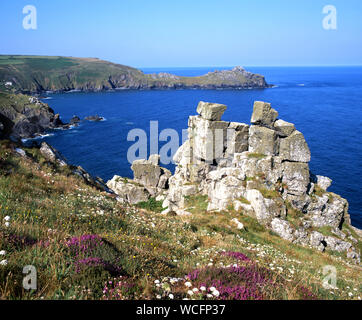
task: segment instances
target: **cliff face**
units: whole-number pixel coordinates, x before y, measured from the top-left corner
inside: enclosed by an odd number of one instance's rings
[[[0,56],[0,87],[12,88],[18,91],[28,93],[37,93],[45,91],[68,91],[72,90],[89,91],[95,91],[125,89],[167,89],[190,88],[212,89],[221,88],[264,88],[269,87],[263,76],[247,72],[240,66],[228,71],[215,71],[199,77],[181,77],[166,73],[152,74],[145,74],[138,69],[92,58],[52,57],[28,56]]]
[[[40,134],[49,129],[60,127],[63,125],[58,115],[54,114],[54,112],[48,105],[43,103],[38,99],[27,95],[2,93],[0,91],[0,130],[1,135],[6,137],[10,135],[17,138],[27,138],[32,137],[36,134]]]
[[[208,211],[235,212],[255,218],[263,225],[286,240],[323,251],[327,249],[346,253],[348,258],[360,261],[360,252],[355,246],[359,241],[352,235],[361,232],[352,227],[348,211],[348,201],[327,190],[331,183],[329,178],[312,174],[309,169],[308,163],[312,156],[302,133],[295,129],[294,124],[278,119],[278,112],[265,102],[255,102],[250,125],[241,123],[221,121],[221,117],[227,106],[219,104],[200,102],[197,109],[198,115],[189,117],[188,129],[189,139],[182,145],[174,156],[174,160],[177,165],[175,173],[160,187],[161,175],[154,172],[161,172],[157,161],[138,161],[132,165],[135,172],[135,180],[131,187],[135,191],[143,193],[146,197],[154,196],[163,200],[164,214],[172,211],[180,215],[190,215],[187,198],[191,196],[200,195],[208,195]],[[131,199],[133,194],[124,188],[131,182],[121,184],[114,179],[107,184],[124,199]],[[156,178],[151,184],[148,179],[150,175]],[[144,167],[142,176],[140,166]]]

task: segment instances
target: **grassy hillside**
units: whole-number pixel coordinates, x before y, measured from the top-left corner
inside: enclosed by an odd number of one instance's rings
[[[30,93],[45,91],[89,90],[92,91],[120,88],[138,89],[194,87],[209,88],[238,87],[267,87],[264,77],[245,72],[236,71],[232,73],[230,71],[226,76],[221,73],[214,73],[199,77],[179,77],[167,74],[157,75],[148,75],[137,69],[126,66],[105,61],[94,58],[82,58],[47,56],[34,56],[0,55],[0,90],[12,90]],[[11,82],[12,85],[6,86],[6,82]]]
[[[0,250],[6,250],[0,257],[0,299],[210,299],[361,299],[361,267],[349,263],[344,256],[291,244],[266,229],[255,220],[245,215],[231,211],[216,213],[206,212],[207,199],[203,196],[196,196],[188,199],[192,216],[167,216],[159,214],[161,204],[153,199],[136,207],[120,205],[112,195],[98,191],[85,184],[66,167],[62,168],[45,160],[37,149],[23,149],[28,153],[26,158],[19,156],[14,149],[18,145],[2,140],[0,147]],[[38,290],[29,292],[22,289],[22,268],[26,265],[35,265],[38,275]],[[322,285],[323,274],[322,270],[327,264],[337,268],[337,289],[324,289]],[[246,227],[240,231],[234,221],[235,217]],[[214,286],[218,291],[209,289]]]

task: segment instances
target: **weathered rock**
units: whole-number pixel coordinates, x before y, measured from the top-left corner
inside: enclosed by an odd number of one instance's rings
[[[330,178],[323,176],[318,175],[316,176],[317,180],[317,185],[324,190],[327,191],[327,190],[330,186],[332,184],[332,180]]]
[[[225,210],[232,205],[234,200],[243,196],[245,190],[242,185],[242,181],[236,177],[232,175],[227,175],[223,178],[217,179],[217,177],[211,178],[210,174],[214,174],[215,170],[208,175],[213,182],[209,183],[208,187],[208,195],[211,200],[208,205],[208,211],[214,210],[218,211]]]
[[[17,152],[20,156],[25,157],[26,157],[26,153],[23,149],[19,148],[15,148],[15,152]]]
[[[227,129],[229,125],[229,122],[219,121],[214,121],[206,120],[198,116],[191,116],[189,119],[189,137],[193,160],[194,159],[202,160],[210,164],[224,157],[224,149],[226,145],[227,137]]]
[[[272,156],[277,155],[279,146],[278,145],[278,137],[277,132],[273,130],[262,126],[252,125],[249,131],[249,151],[253,153],[257,153],[265,155],[270,155]]]
[[[70,125],[76,125],[82,120],[77,116],[73,116],[69,122]]]
[[[246,190],[245,194],[245,198],[249,201],[254,211],[255,215],[255,216],[259,222],[263,222],[270,219],[271,216],[268,211],[265,204],[264,199],[260,191],[258,190]]]
[[[324,251],[325,249],[326,244],[324,239],[326,238],[320,233],[316,231],[314,231],[310,233],[309,240],[310,245],[320,251]]]
[[[324,240],[326,243],[328,248],[332,250],[340,252],[347,251],[352,247],[352,244],[350,243],[339,239],[331,236],[327,236]]]
[[[107,182],[107,186],[116,193],[119,197],[118,201],[125,203],[136,204],[143,201],[147,201],[150,197],[150,193],[146,189],[145,187],[132,180],[126,179],[115,175],[111,180]]]
[[[197,108],[197,113],[200,114],[203,119],[207,120],[216,121],[220,121],[223,114],[227,108],[224,104],[211,103],[200,101]]]
[[[102,179],[98,177],[94,177],[91,175],[85,170],[80,166],[79,166],[73,170],[73,174],[74,174],[80,177],[84,180],[85,183],[102,191],[104,191],[108,193],[114,193],[111,189],[107,187],[107,186]]]
[[[285,138],[280,139],[279,152],[279,156],[283,158],[283,160],[293,161],[300,162],[309,162],[311,158],[311,153],[302,133],[296,130],[289,136]]]
[[[288,222],[284,220],[278,218],[274,218],[271,222],[271,226],[272,230],[276,233],[282,238],[289,241],[293,241],[295,238],[294,234],[294,230]]]
[[[94,121],[96,122],[104,120],[104,118],[98,115],[93,115],[85,117],[85,120],[90,121]]]
[[[132,164],[131,169],[133,170],[134,176],[134,180],[139,183],[145,186],[153,187],[157,187],[160,179],[161,173],[161,168],[157,165],[152,164],[152,163],[147,160],[135,160]]]
[[[231,122],[227,130],[227,134],[226,157],[231,157],[236,153],[241,153],[245,151],[248,151],[249,146],[248,142],[249,136],[249,125],[241,123],[233,122]]]
[[[61,166],[65,166],[68,164],[67,163],[66,159],[62,156],[60,152],[59,152],[54,148],[47,143],[42,141],[40,151],[44,158],[51,162],[59,164]]]
[[[253,124],[262,125],[272,127],[274,123],[278,116],[278,112],[276,110],[272,109],[270,103],[266,103],[261,101],[258,101],[254,102],[253,112],[251,120],[252,125]]]
[[[290,123],[280,119],[279,119],[275,121],[274,126],[274,127],[278,134],[282,137],[287,137],[291,135],[295,130],[295,125],[292,123]]]
[[[308,186],[310,182],[309,167],[307,163],[291,162],[285,162],[282,164],[283,170],[283,175],[282,182],[287,185],[287,190],[288,194],[300,196],[304,195],[308,191]]]
[[[348,202],[344,199],[336,195],[331,193],[329,197],[326,195],[318,198],[319,203],[324,204],[321,208],[314,208],[310,207],[308,210],[312,221],[313,226],[317,227],[330,226],[336,228],[340,228],[343,222],[344,222],[344,218],[348,210]]]

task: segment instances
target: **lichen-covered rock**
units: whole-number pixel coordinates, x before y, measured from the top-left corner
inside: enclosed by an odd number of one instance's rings
[[[267,209],[264,199],[260,191],[255,189],[251,189],[253,190],[246,190],[245,194],[245,198],[249,201],[254,211],[255,216],[259,222],[264,222],[270,219],[271,216]]]
[[[330,178],[323,176],[318,175],[316,176],[317,180],[317,185],[324,190],[327,191],[327,190],[330,186],[332,184],[332,180]]]
[[[279,156],[283,158],[283,160],[293,161],[298,162],[309,162],[311,158],[311,153],[302,133],[296,130],[289,136],[285,138],[280,139],[279,150]]]
[[[270,103],[266,103],[261,101],[255,101],[254,104],[253,111],[251,119],[251,123],[254,124],[268,126],[272,127],[274,123],[278,116],[278,112],[276,110],[272,109]]]
[[[324,240],[326,238],[320,232],[314,231],[310,233],[309,240],[309,244],[320,251],[324,251],[325,249],[326,244]]]
[[[227,107],[223,104],[211,103],[200,101],[197,108],[197,112],[202,118],[206,120],[217,121],[221,120],[221,117],[225,111]]]
[[[310,181],[309,167],[307,163],[291,162],[284,162],[282,166],[283,168],[283,175],[282,182],[286,185],[288,194],[296,195],[299,196],[303,195],[307,192]]]
[[[279,235],[282,238],[289,241],[293,241],[295,238],[294,234],[294,230],[289,223],[289,222],[286,221],[278,218],[274,218],[271,222],[271,226],[272,230],[273,231]]]
[[[350,243],[339,239],[331,236],[327,236],[324,240],[326,243],[328,248],[332,250],[340,252],[347,251],[352,247],[352,244]]]
[[[142,160],[135,160],[132,164],[131,168],[134,174],[134,181],[146,187],[150,191],[152,195],[156,194],[159,188],[162,189],[166,188],[168,185],[168,181],[172,174],[169,170],[159,166],[160,155],[150,155],[149,160],[140,159]]]
[[[60,152],[59,152],[54,148],[47,143],[46,142],[42,142],[41,144],[40,151],[41,153],[48,161],[56,163],[60,165],[61,166],[66,166],[67,164],[67,162]]]
[[[231,122],[227,130],[227,137],[226,152],[226,157],[231,157],[236,153],[241,153],[245,151],[248,151],[249,146],[248,142],[249,138],[249,125],[241,123],[233,122]]]
[[[192,151],[192,156],[197,159],[202,160],[208,163],[212,163],[216,160],[223,158],[224,154],[224,147],[226,146],[227,136],[227,129],[229,125],[229,122],[219,121],[214,121],[206,120],[199,116],[189,117],[189,136],[190,144]]]
[[[278,132],[279,136],[283,137],[287,137],[291,135],[295,130],[295,125],[292,123],[290,123],[280,119],[279,119],[275,121],[274,126],[275,130]]]
[[[133,170],[134,176],[134,180],[137,182],[146,186],[155,187],[157,187],[160,178],[161,172],[161,168],[157,165],[152,164],[152,163],[147,160],[135,160],[132,164],[131,169]]]
[[[208,184],[208,194],[210,201],[208,205],[208,211],[214,210],[219,211],[224,210],[231,206],[234,200],[243,196],[245,189],[242,184],[242,181],[235,176],[231,174],[227,175],[223,178],[217,179],[217,177],[211,178],[209,173],[209,176],[212,182]],[[214,173],[215,171],[211,172]],[[219,176],[222,177],[222,175]]]
[[[312,225],[316,227],[331,226],[335,228],[340,228],[340,227],[344,221],[344,217],[348,210],[348,201],[336,195],[331,193],[329,196],[320,197],[319,200],[320,203],[325,203],[321,208],[317,209],[311,210],[313,208],[309,208],[310,215],[312,223]],[[329,200],[326,203],[326,198]]]
[[[118,200],[123,203],[136,204],[143,201],[147,201],[150,197],[150,193],[146,189],[145,187],[132,180],[126,179],[119,176],[115,175],[111,180],[107,182],[107,186],[112,190],[118,195]]]
[[[251,125],[249,132],[249,152],[256,153],[266,155],[270,155],[272,156],[277,155],[279,146],[278,145],[278,137],[277,132],[273,130],[268,128],[257,125]]]

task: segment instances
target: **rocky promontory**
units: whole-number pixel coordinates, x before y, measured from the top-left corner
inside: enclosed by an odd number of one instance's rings
[[[48,129],[62,128],[67,127],[61,120],[59,114],[55,114],[53,110],[46,104],[40,101],[38,98],[21,94],[0,93],[0,135],[7,137],[11,136],[17,139],[22,138],[30,138],[36,135],[45,133]]]
[[[188,138],[174,156],[174,161],[177,165],[174,176],[167,170],[159,166],[158,155],[152,155],[149,160],[138,160],[133,163],[132,168],[135,175],[134,180],[124,179],[117,176],[107,183],[108,187],[114,190],[122,202],[136,203],[152,197],[163,201],[164,214],[173,212],[179,215],[191,215],[187,200],[190,196],[205,195],[208,199],[207,211],[222,212],[230,211],[255,218],[261,224],[284,239],[294,243],[315,248],[321,251],[330,250],[345,253],[351,260],[360,261],[360,253],[357,245],[361,231],[353,227],[348,212],[348,201],[338,195],[328,191],[332,179],[311,173],[308,164],[311,159],[311,153],[302,133],[295,128],[294,124],[278,119],[278,113],[269,103],[258,101],[254,103],[251,121],[251,125],[242,123],[222,121],[221,117],[226,109],[225,105],[213,103],[200,102],[197,108],[198,115],[189,117],[188,126]]]
[[[49,91],[56,92],[83,91],[99,91],[133,89],[230,89],[265,88],[270,86],[265,80],[264,76],[249,72],[240,67],[236,67],[231,70],[217,71],[200,76],[194,77],[177,76],[168,73],[146,74],[140,70],[127,66],[113,63],[94,58],[84,58],[45,56],[5,56],[1,57],[0,74],[0,89],[32,94]]]

